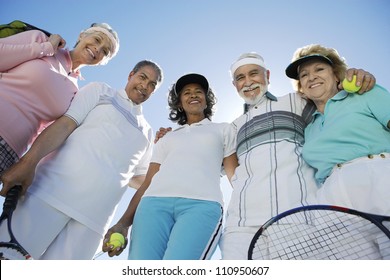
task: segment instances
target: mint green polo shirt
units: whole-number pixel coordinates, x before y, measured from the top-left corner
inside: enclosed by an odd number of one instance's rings
[[[387,126],[390,119],[390,94],[387,90],[377,84],[372,90],[363,94],[348,93],[344,91],[341,91],[328,101],[325,107],[324,114],[317,111],[313,115],[313,121],[305,128],[305,143],[303,149],[303,157],[308,164],[315,168],[316,172],[315,176],[317,181],[321,183],[329,176],[334,166],[339,163],[347,162],[354,159],[372,154],[377,154],[385,152],[390,152],[390,131]]]

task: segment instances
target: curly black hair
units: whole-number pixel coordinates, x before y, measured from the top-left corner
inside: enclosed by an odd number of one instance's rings
[[[169,116],[169,120],[176,122],[181,125],[183,125],[187,123],[187,118],[186,114],[182,109],[180,106],[180,98],[181,92],[177,93],[176,94],[175,88],[175,84],[173,84],[169,92],[168,97],[168,103],[170,111]],[[204,113],[205,117],[211,120],[211,116],[212,116],[214,112],[213,108],[217,101],[216,97],[211,88],[209,88],[206,94],[206,103],[207,107],[205,108]]]

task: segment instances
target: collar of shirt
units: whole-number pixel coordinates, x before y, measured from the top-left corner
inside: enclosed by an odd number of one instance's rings
[[[246,104],[250,107],[248,108],[252,108],[255,107],[264,102],[265,99],[267,98],[272,101],[278,101],[277,97],[276,97],[269,92],[267,91],[262,97],[256,104],[252,105]]]
[[[265,96],[269,99],[273,101],[278,101],[277,97],[272,94],[271,93],[267,91],[265,94]]]
[[[122,89],[118,91],[120,97],[126,101],[130,106],[131,112],[136,115],[141,115],[142,113],[142,105],[140,104],[136,104],[131,100],[129,99],[125,90],[123,89]]]
[[[332,101],[334,102],[343,100],[348,96],[348,92],[347,92],[343,90],[339,92],[327,101],[327,104]],[[316,110],[312,115],[313,115],[312,123],[315,119],[318,115],[323,115],[322,113]]]
[[[80,80],[84,80],[83,76],[81,74],[80,70],[72,71],[72,62],[69,49],[67,48],[63,51],[65,52],[65,56],[67,69],[69,69],[68,76],[70,76],[74,78],[76,78]]]
[[[269,92],[267,91],[262,97],[256,104],[252,105],[245,103],[244,106],[244,113],[248,112],[249,109],[256,108],[267,99],[271,100],[272,101],[278,101],[277,97],[276,97]]]
[[[212,122],[207,118],[205,118],[199,122],[191,124],[191,125],[186,124],[182,125],[175,129],[173,130],[176,131],[186,127],[193,126],[197,126],[210,124]]]

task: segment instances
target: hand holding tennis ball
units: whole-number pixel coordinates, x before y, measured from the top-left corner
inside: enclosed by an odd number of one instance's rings
[[[352,81],[349,81],[345,78],[342,83],[344,90],[348,92],[353,93],[358,92],[360,90],[361,86],[356,86],[356,79],[357,79],[356,75],[353,75],[353,77]]]
[[[117,249],[119,247],[123,246],[125,244],[125,240],[124,236],[120,233],[114,232],[116,233],[112,233],[108,242],[107,241],[107,245],[108,247],[113,246],[113,250]]]

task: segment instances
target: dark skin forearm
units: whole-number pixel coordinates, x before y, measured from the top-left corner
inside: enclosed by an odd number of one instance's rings
[[[161,164],[154,163],[150,163],[145,179],[142,184],[136,192],[130,202],[125,212],[115,225],[110,228],[105,235],[102,247],[103,252],[107,252],[110,257],[121,254],[123,250],[127,245],[127,240],[125,245],[121,247],[113,251],[111,247],[107,246],[107,242],[108,242],[112,233],[116,232],[120,233],[124,236],[127,236],[129,228],[133,223],[134,218],[136,210],[143,195],[149,186],[153,177],[159,170]]]
[[[0,193],[0,195],[5,196],[9,189],[16,185],[22,185],[22,195],[24,194],[31,183],[35,175],[35,169],[40,160],[63,144],[69,135],[76,129],[77,125],[70,117],[63,116],[57,120],[43,131],[35,141],[29,150],[21,159],[2,174],[1,179],[3,183],[3,187]]]

